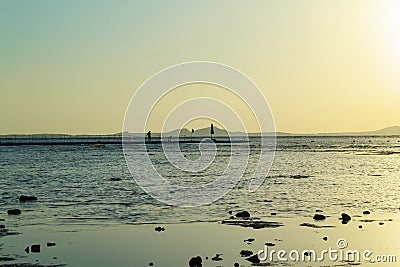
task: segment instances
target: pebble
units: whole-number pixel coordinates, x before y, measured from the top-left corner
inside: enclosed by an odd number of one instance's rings
[[[314,220],[325,220],[326,218],[326,216],[321,214],[315,214],[313,217]]]
[[[35,245],[31,245],[31,252],[34,253],[40,253],[41,249],[40,245],[38,244],[33,244]]]
[[[202,258],[200,256],[196,256],[196,257],[191,258],[189,262],[189,266],[192,267],[202,267]]]
[[[240,212],[236,213],[236,214],[235,216],[239,218],[248,218],[250,217],[250,213],[247,211],[244,211]]]
[[[22,213],[21,210],[17,209],[10,209],[12,210],[8,210],[7,213],[9,215],[20,215]]]
[[[22,195],[19,197],[19,201],[21,202],[32,201],[37,201],[37,197],[36,196]]]

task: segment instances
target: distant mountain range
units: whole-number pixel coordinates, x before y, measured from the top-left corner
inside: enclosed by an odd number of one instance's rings
[[[309,134],[299,133],[275,132],[277,136],[400,136],[400,126],[391,126],[378,130],[374,131],[352,132],[343,132],[321,133],[313,133]],[[191,135],[194,137],[205,137],[210,136],[210,128],[208,127],[206,128],[196,129],[192,135],[191,130],[184,128],[180,130],[178,129],[168,132],[164,133],[164,137],[170,136],[174,137],[178,136],[185,137],[190,137]],[[223,136],[228,136],[228,132],[225,130],[214,126],[214,137]],[[245,136],[245,133],[236,131],[237,132],[229,132],[230,136]],[[249,136],[260,136],[260,133],[248,133]],[[269,132],[270,133],[263,133],[264,137],[273,134]],[[153,133],[156,136],[161,134],[159,133]]]
[[[391,126],[378,130],[374,131],[352,132],[343,132],[321,133],[314,133],[310,134],[298,133],[276,132],[276,136],[400,136],[400,126]],[[11,136],[20,138],[37,137],[35,136],[54,138],[60,138],[72,136],[68,134],[45,134],[34,134],[30,135],[26,134],[6,135],[0,135],[0,137],[9,137]],[[192,133],[190,129],[183,128],[164,133],[164,137],[177,137],[178,135],[181,137],[190,137]],[[210,129],[208,126],[207,128],[195,129],[195,130],[192,136],[195,137],[206,137],[210,136]],[[224,136],[228,136],[228,132],[225,130],[214,126],[214,132],[213,137]],[[245,136],[246,134],[242,132],[229,132],[230,136]],[[130,133],[130,135],[139,137],[143,137],[146,135],[143,133]],[[260,133],[248,133],[248,136],[260,136]],[[78,135],[83,137],[86,136],[107,136],[105,135]],[[120,136],[121,133],[107,135],[110,136]],[[155,137],[160,135],[160,133],[153,133],[151,134]],[[261,135],[267,136],[273,133],[264,133]]]

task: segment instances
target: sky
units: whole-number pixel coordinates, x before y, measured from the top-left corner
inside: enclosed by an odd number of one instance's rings
[[[23,133],[42,133],[101,134],[121,132],[127,107],[134,93],[149,77],[170,66],[190,61],[213,61],[232,66],[246,75],[260,88],[272,111],[277,131],[307,133],[374,130],[400,124],[400,1],[394,0],[346,0],[324,1],[316,0],[222,1],[23,1],[0,1],[0,134]],[[182,87],[179,96],[166,95],[145,127],[154,131],[161,129],[163,120],[179,102],[200,95],[214,97],[238,110],[251,132],[257,131],[257,126],[250,122],[252,117],[233,97],[223,95],[216,86],[190,86]],[[189,122],[188,127],[201,127],[209,122],[205,120]],[[235,126],[225,125],[230,130],[235,130]]]

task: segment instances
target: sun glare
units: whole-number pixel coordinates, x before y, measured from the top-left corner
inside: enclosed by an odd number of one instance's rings
[[[393,0],[395,1],[390,1],[388,5],[387,6],[386,19],[387,23],[389,39],[388,41],[388,45],[390,49],[391,56],[395,60],[395,64],[396,64],[400,65],[400,1]]]

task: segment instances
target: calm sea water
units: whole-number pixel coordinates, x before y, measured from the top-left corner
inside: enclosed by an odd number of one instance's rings
[[[194,208],[183,208],[166,205],[154,199],[141,190],[132,178],[126,165],[121,145],[87,146],[62,145],[56,146],[0,146],[0,206],[4,217],[7,209],[18,208],[22,210],[24,216],[14,216],[14,225],[67,225],[79,224],[92,225],[142,223],[156,222],[161,223],[216,221],[226,218],[228,211],[248,210],[255,217],[269,217],[272,211],[283,217],[308,216],[321,208],[325,213],[356,212],[368,210],[376,213],[389,214],[400,211],[400,137],[279,137],[277,141],[277,150],[271,170],[262,186],[256,192],[250,193],[248,187],[252,167],[258,162],[257,139],[250,139],[251,151],[249,167],[243,178],[231,192],[212,204]],[[230,144],[218,144],[218,155],[210,169],[200,173],[187,173],[176,169],[166,160],[160,145],[149,145],[148,150],[158,170],[173,183],[189,185],[195,185],[212,181],[224,170],[229,159]],[[189,159],[199,157],[198,146],[194,144],[185,144],[180,147]],[[20,194],[36,195],[39,201],[30,203],[19,203],[18,198]]]

